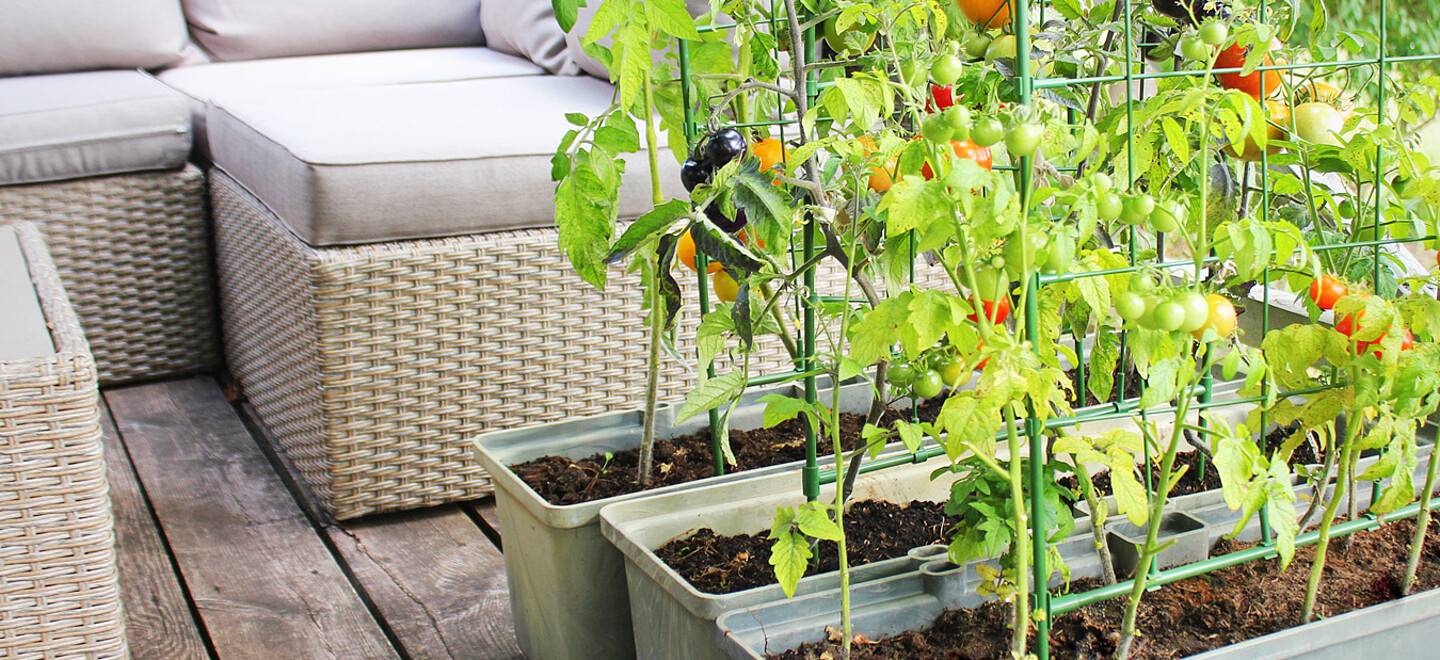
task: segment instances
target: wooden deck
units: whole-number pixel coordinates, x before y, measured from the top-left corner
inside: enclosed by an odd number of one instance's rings
[[[306,504],[302,492],[279,469],[257,427],[251,426],[212,377],[195,378],[104,390],[106,446],[132,658],[309,659],[420,658],[521,659],[515,640],[492,500],[340,523],[327,520]]]

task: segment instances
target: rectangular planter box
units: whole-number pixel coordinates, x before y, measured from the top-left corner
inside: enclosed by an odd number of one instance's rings
[[[504,543],[507,578],[519,646],[530,660],[634,658],[634,650],[623,557],[601,534],[598,514],[605,505],[695,488],[708,484],[748,480],[768,474],[797,473],[800,461],[575,505],[555,506],[543,499],[507,468],[548,454],[580,458],[603,452],[616,452],[639,447],[644,417],[638,410],[596,416],[481,435],[475,441],[477,459],[496,481],[495,499]],[[731,417],[732,428],[759,428],[765,406],[755,401],[763,395],[779,392],[797,393],[791,385],[753,389]],[[676,426],[674,420],[678,407],[665,405],[657,410],[657,436],[665,439],[701,430],[708,423],[703,415]],[[842,408],[862,411],[870,404],[869,386],[863,383],[842,388]]]

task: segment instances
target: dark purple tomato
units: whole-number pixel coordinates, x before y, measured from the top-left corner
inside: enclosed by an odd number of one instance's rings
[[[733,220],[725,216],[717,206],[711,205],[706,208],[706,214],[708,219],[718,228],[728,233],[733,233],[744,227],[748,222],[744,211],[737,209],[736,217]]]
[[[710,163],[703,159],[697,160],[692,158],[685,161],[682,165],[680,176],[682,183],[687,191],[691,191],[698,185],[705,182],[710,178],[712,171]]]
[[[726,128],[714,134],[705,145],[705,159],[715,168],[720,168],[732,160],[745,154],[748,150],[748,144],[744,137],[738,130],[731,128]]]

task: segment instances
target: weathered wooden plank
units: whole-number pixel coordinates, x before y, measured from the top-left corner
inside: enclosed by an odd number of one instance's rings
[[[493,541],[498,549],[503,550],[498,515],[494,497],[488,497],[484,499],[465,503],[464,505],[479,518],[478,523],[485,535]]]
[[[392,658],[398,656],[314,528],[308,522],[214,382],[206,377],[110,390],[106,396],[134,464],[217,655],[224,660],[247,658]]]
[[[127,622],[126,631],[131,657],[135,660],[209,658],[205,642],[193,616],[177,571],[156,528],[155,521],[112,418],[102,406],[101,420],[108,480],[115,524],[118,572]]]
[[[430,510],[403,513],[344,523],[329,530],[334,545],[340,550],[352,572],[407,653],[416,660],[445,659],[505,660],[522,658],[515,637],[502,557],[485,535],[459,507],[453,505]]]

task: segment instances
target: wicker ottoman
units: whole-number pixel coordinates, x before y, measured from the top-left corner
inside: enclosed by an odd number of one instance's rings
[[[70,657],[127,658],[124,617],[118,591],[113,525],[102,454],[95,369],[85,340],[40,235],[34,226],[27,223],[0,228],[0,285],[7,295],[29,296],[28,279],[44,311],[34,310],[34,323],[18,329],[25,304],[7,303],[6,334],[12,337],[0,351],[0,657],[28,659]],[[13,339],[18,330],[41,339],[39,350],[20,350],[24,338]]]
[[[41,227],[92,349],[101,385],[209,371],[217,366],[220,356],[203,173],[191,165],[181,170],[139,173],[19,186],[0,186],[0,224],[30,220]]]

